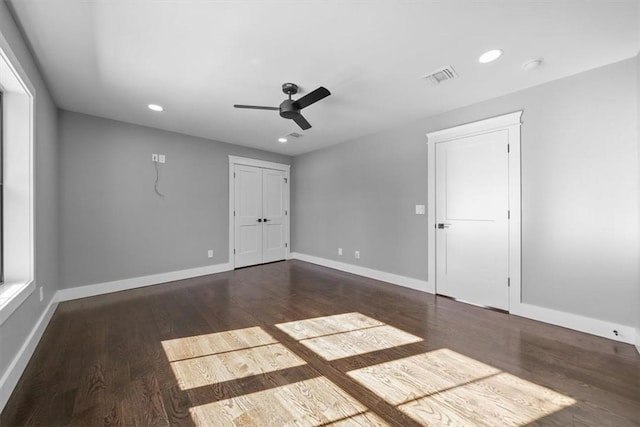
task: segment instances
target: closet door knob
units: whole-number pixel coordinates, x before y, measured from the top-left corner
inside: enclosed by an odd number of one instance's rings
[[[272,221],[270,219],[266,219],[266,218],[262,220],[265,222]]]
[[[257,222],[262,222],[262,220],[263,219],[259,218],[258,217]]]

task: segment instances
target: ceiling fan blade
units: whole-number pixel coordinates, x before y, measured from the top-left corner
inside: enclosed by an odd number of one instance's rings
[[[241,105],[235,104],[234,106],[235,108],[248,109],[270,110],[274,110],[278,111],[279,107],[258,106],[250,105]]]
[[[292,119],[296,122],[301,129],[306,130],[312,127],[310,123],[301,115],[298,115]]]
[[[298,109],[302,109],[330,95],[331,94],[329,90],[323,87],[319,87],[319,88],[311,92],[299,99],[292,104]]]

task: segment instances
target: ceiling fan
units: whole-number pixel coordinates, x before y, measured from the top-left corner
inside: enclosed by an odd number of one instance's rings
[[[282,90],[289,98],[284,100],[279,107],[258,106],[248,105],[234,105],[235,108],[269,110],[278,110],[281,117],[294,120],[304,131],[312,127],[310,123],[301,115],[299,111],[317,102],[330,95],[330,91],[323,87],[320,87],[297,100],[293,101],[290,97],[298,92],[298,85],[291,83],[283,83]]]

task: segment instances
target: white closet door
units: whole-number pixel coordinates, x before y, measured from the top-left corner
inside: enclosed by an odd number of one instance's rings
[[[285,184],[286,172],[278,170],[264,169],[262,178],[263,192],[263,236],[262,240],[263,256],[263,263],[286,259],[286,195],[286,186]]]
[[[437,293],[457,298],[471,303],[503,309],[509,309],[508,269],[509,265],[509,248],[508,199],[509,192],[508,169],[508,131],[498,131],[436,144],[436,259]]]
[[[234,208],[235,212],[235,267],[240,267],[262,263],[263,241],[263,233],[262,226],[263,210],[262,193],[263,169],[256,167],[240,165],[235,165],[235,204]]]

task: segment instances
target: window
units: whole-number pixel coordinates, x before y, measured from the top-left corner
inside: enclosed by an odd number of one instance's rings
[[[5,40],[0,33],[0,277],[0,325],[4,323],[9,317],[35,289],[34,270],[34,176],[33,153],[34,118],[33,113],[35,90]]]

